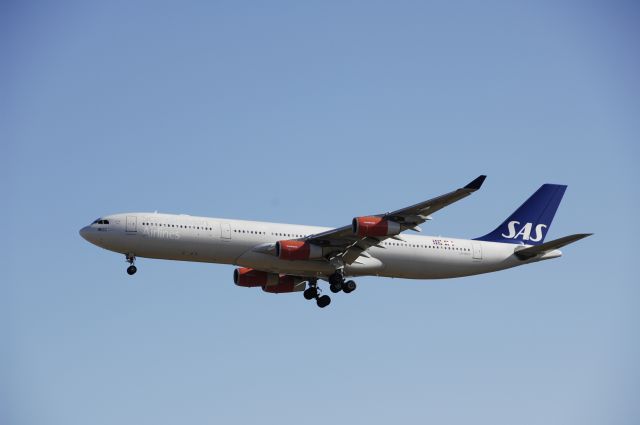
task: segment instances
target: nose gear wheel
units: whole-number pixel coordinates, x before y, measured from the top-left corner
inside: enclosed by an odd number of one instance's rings
[[[135,260],[135,255],[131,254],[125,254],[126,258],[126,260],[130,265],[126,270],[128,275],[133,275],[137,272],[137,268],[134,264]]]

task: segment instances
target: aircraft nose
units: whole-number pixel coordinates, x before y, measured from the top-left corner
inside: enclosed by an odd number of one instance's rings
[[[90,237],[91,230],[89,226],[85,226],[79,230],[79,233],[81,237],[90,242],[91,242]]]

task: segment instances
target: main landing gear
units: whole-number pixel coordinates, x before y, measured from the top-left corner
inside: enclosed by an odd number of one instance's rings
[[[356,289],[357,285],[353,280],[349,280],[345,281],[343,273],[339,270],[329,276],[330,289],[332,293],[337,293],[341,291],[347,293],[351,293]]]
[[[134,264],[135,260],[135,256],[132,254],[126,254],[126,260],[130,265],[126,270],[129,275],[133,275],[137,272],[137,268]]]
[[[329,276],[329,288],[333,293],[337,293],[341,291],[345,293],[352,293],[356,288],[356,283],[352,280],[345,281],[344,277],[341,271],[338,271]],[[320,295],[321,291],[317,285],[317,279],[311,279],[309,282],[309,286],[303,293],[304,298],[308,300],[316,299],[318,307],[323,308],[329,305],[332,299],[327,295]]]
[[[314,279],[309,281],[309,286],[303,293],[304,298],[308,300],[315,299],[318,307],[323,308],[329,305],[332,299],[327,295],[320,295],[321,291],[317,285],[317,280]]]

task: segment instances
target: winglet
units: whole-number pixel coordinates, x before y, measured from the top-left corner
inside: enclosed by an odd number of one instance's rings
[[[463,188],[465,189],[474,190],[478,190],[482,185],[485,179],[486,179],[486,175],[481,175],[469,183]]]

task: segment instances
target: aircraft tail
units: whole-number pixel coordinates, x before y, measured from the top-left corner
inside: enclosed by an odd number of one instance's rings
[[[539,245],[543,243],[552,221],[566,189],[567,185],[544,184],[498,227],[489,233],[475,240],[518,244]]]

